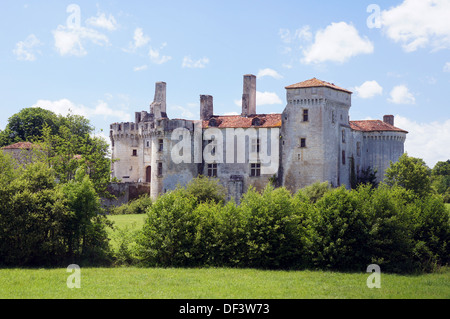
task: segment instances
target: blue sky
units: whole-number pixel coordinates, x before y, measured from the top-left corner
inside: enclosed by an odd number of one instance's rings
[[[167,111],[170,118],[198,119],[200,94],[213,95],[215,114],[240,114],[239,102],[242,94],[242,76],[249,73],[257,75],[257,113],[281,113],[286,103],[284,86],[316,77],[353,91],[350,120],[381,119],[384,114],[394,114],[396,126],[409,131],[405,147],[409,155],[423,158],[431,168],[437,161],[450,159],[450,18],[450,0],[344,1],[231,0],[223,1],[136,1],[60,1],[15,1],[3,0],[0,5],[0,97],[0,129],[4,128],[9,117],[26,107],[38,106],[63,114],[69,109],[90,119],[98,134],[108,137],[109,123],[134,120],[134,111],[148,110],[153,98],[155,81],[167,82]]]

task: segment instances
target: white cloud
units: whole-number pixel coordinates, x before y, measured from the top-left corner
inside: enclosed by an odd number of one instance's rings
[[[66,115],[70,113],[83,116],[87,118],[91,118],[94,116],[99,116],[110,117],[115,118],[121,121],[130,121],[131,118],[130,115],[122,110],[117,110],[109,107],[107,103],[102,100],[99,100],[94,108],[90,108],[85,106],[81,104],[76,104],[71,101],[67,99],[61,99],[56,101],[46,100],[39,100],[31,107],[38,107],[49,110],[57,114]]]
[[[150,41],[150,37],[146,36],[144,33],[142,28],[136,28],[134,32],[133,41],[134,39],[134,48],[139,48],[145,45]]]
[[[257,91],[256,94],[256,106],[267,105],[282,104],[283,102],[275,92],[263,92]],[[235,105],[240,106],[242,106],[242,100],[240,99],[241,100],[236,100],[234,101]]]
[[[383,88],[374,80],[372,81],[368,81],[364,82],[361,86],[353,88],[357,92],[358,96],[364,99],[369,98],[371,98],[377,95],[381,95],[383,90]]]
[[[261,92],[257,91],[256,94],[256,105],[267,105],[278,104],[282,104],[282,100],[280,99],[276,93],[272,92]]]
[[[304,64],[319,63],[330,61],[342,63],[359,54],[369,54],[374,51],[374,47],[371,41],[366,37],[361,37],[355,27],[345,22],[341,22],[337,23],[332,23],[323,30],[317,31],[313,44],[303,51],[304,56],[301,60]]]
[[[450,48],[450,1],[446,0],[405,0],[400,5],[381,12],[381,21],[383,30],[386,35],[393,40],[402,44],[403,49],[407,52],[411,52],[428,46],[435,50],[446,48]]]
[[[172,105],[167,108],[169,109],[171,114],[172,114],[177,118],[187,119],[194,120],[199,118],[199,112],[194,112],[185,107],[184,107],[177,105]]]
[[[148,44],[151,40],[149,36],[145,35],[143,29],[138,27],[134,30],[133,37],[133,41],[129,43],[128,48],[121,49],[124,51],[130,53],[135,53],[137,49],[142,47]]]
[[[55,43],[55,47],[61,56],[65,55],[84,56],[88,53],[84,47],[86,41],[92,42],[97,45],[109,45],[109,40],[107,36],[93,29],[88,28],[84,27],[76,27],[76,28],[60,25],[53,32]]]
[[[447,62],[444,66],[443,71],[446,72],[450,72],[450,62]]]
[[[34,52],[36,47],[42,45],[41,41],[33,34],[31,34],[23,41],[19,41],[16,45],[15,50],[14,48],[13,52],[16,56],[18,60],[28,61],[32,61],[36,60],[35,52]]]
[[[86,24],[89,25],[100,28],[103,28],[112,31],[116,30],[118,27],[118,25],[115,19],[111,14],[110,14],[107,18],[105,13],[99,13],[96,17],[92,17],[86,20]]]
[[[439,161],[445,161],[450,159],[450,148],[447,146],[450,145],[450,118],[441,122],[436,121],[427,123],[420,123],[398,115],[395,118],[395,126],[403,129],[409,132],[407,135],[405,143],[405,151],[410,156],[422,158],[431,169]]]
[[[161,57],[160,50],[162,50],[166,45],[166,43],[165,43],[158,49],[156,49],[150,48],[149,52],[149,56],[151,61],[156,64],[163,64],[167,62],[172,59],[172,57],[163,55]]]
[[[182,63],[182,67],[185,68],[205,68],[208,63],[210,62],[209,58],[205,57],[202,58],[195,61],[189,56],[185,56]]]
[[[141,65],[143,66],[138,66],[133,68],[134,71],[136,72],[146,70],[148,67],[148,65]]]
[[[268,76],[272,77],[276,79],[282,79],[283,77],[276,71],[272,69],[268,68],[260,70],[259,71],[257,75],[258,78],[262,78],[263,77]]]
[[[411,93],[406,85],[398,85],[393,88],[390,94],[390,98],[388,100],[389,102],[397,104],[414,104],[415,102],[415,98],[413,94]]]

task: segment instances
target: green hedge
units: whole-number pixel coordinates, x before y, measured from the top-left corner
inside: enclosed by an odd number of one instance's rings
[[[317,197],[317,192],[301,191],[292,195],[284,188],[274,188],[270,185],[260,193],[251,188],[243,197],[240,205],[218,201],[198,197],[182,188],[168,193],[157,199],[148,210],[145,225],[139,237],[136,254],[143,264],[149,266],[180,267],[217,266],[250,267],[268,269],[323,269],[360,271],[375,262],[386,272],[404,272],[429,271],[448,263],[450,234],[449,216],[441,197],[432,195],[420,197],[403,188],[382,185],[377,188],[361,186],[353,190],[343,188],[329,189]],[[314,199],[307,195],[314,194]]]

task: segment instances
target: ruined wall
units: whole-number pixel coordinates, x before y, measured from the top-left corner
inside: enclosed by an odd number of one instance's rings
[[[110,126],[110,135],[112,146],[112,158],[116,160],[112,165],[112,176],[116,177],[124,182],[143,182],[142,178],[143,162],[145,152],[142,139],[136,123],[126,122],[124,123],[115,123]]]

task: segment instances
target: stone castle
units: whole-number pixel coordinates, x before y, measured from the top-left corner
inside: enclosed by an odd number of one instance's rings
[[[156,82],[155,95],[149,111],[135,112],[135,122],[115,123],[110,125],[110,136],[112,148],[112,175],[125,183],[147,184],[152,199],[187,182],[200,175],[215,177],[227,188],[229,198],[239,199],[250,185],[261,191],[271,180],[293,192],[317,181],[328,181],[332,186],[351,185],[351,178],[369,168],[377,171],[377,179],[381,180],[391,161],[396,162],[404,151],[404,144],[407,132],[394,126],[394,116],[386,114],[382,120],[349,121],[352,92],[327,82],[315,78],[286,87],[287,104],[282,114],[257,114],[256,109],[256,75],[244,75],[242,102],[242,113],[238,115],[214,115],[213,97],[209,95],[200,95],[200,120],[170,119],[166,112],[166,82]]]

